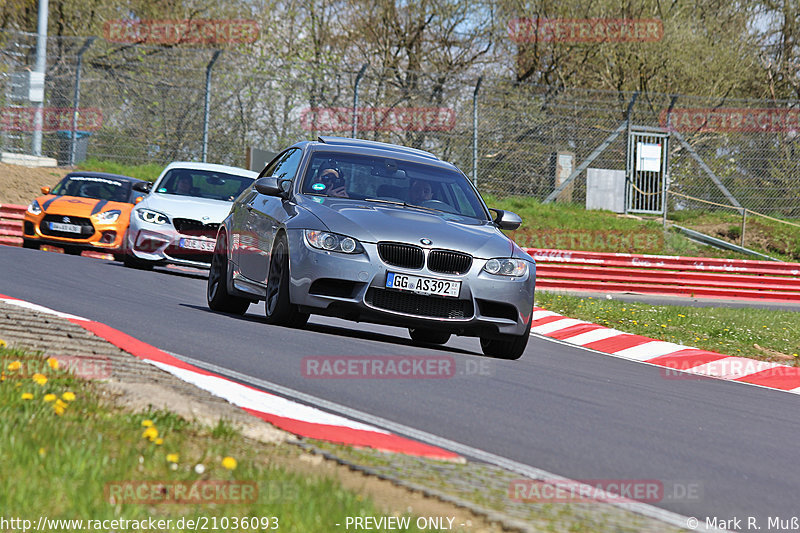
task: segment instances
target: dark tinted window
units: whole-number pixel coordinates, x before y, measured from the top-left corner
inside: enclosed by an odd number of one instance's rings
[[[175,168],[170,170],[158,184],[157,193],[188,196],[227,201],[232,201],[253,182],[253,178],[213,171]]]
[[[50,192],[53,194],[63,196],[71,196],[105,200],[117,202],[129,202],[129,196],[131,191],[129,182],[116,180],[110,178],[87,176],[67,176]]]
[[[316,152],[312,158],[301,187],[302,193],[325,196],[343,184],[349,198],[402,203],[485,220],[489,218],[471,184],[463,174],[455,170],[421,163],[414,163],[390,158],[336,153]],[[332,168],[339,179],[335,183],[329,177],[331,173]]]

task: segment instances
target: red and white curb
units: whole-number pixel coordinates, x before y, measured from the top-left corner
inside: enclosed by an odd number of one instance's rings
[[[338,443],[443,460],[456,460],[461,457],[455,453],[396,435],[372,425],[362,423],[259,390],[189,364],[161,350],[102,323],[77,316],[60,312],[35,304],[0,294],[1,302],[64,318],[144,361],[157,367],[183,380],[226,400],[253,415],[295,435]]]
[[[676,380],[681,372],[701,376],[740,382],[800,394],[800,367],[794,367],[742,357],[735,357],[693,347],[662,341],[639,335],[631,334],[589,322],[570,318],[541,308],[533,308],[531,333],[536,334],[563,342],[624,358],[664,367]]]

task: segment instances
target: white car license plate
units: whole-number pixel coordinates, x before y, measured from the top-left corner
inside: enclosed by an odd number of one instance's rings
[[[198,239],[181,238],[179,241],[179,246],[182,248],[191,249],[209,252],[213,252],[215,247],[215,241],[198,240]]]
[[[385,286],[389,288],[429,295],[433,295],[451,297],[459,297],[461,281],[448,280],[432,278],[412,276],[398,273],[388,272]]]
[[[50,222],[49,225],[51,230],[72,233],[80,234],[82,231],[82,226],[78,225],[53,222]]]

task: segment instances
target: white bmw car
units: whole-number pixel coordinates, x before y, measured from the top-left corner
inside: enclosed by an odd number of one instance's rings
[[[230,166],[191,162],[173,162],[166,167],[151,188],[147,196],[133,208],[124,248],[124,262],[127,267],[150,268],[155,265],[174,264],[204,268],[209,268],[219,225],[228,214],[234,201],[240,193],[251,185],[258,174],[252,171]]]

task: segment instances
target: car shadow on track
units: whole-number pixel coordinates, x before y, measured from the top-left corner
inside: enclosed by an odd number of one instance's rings
[[[422,345],[414,343],[411,339],[384,333],[354,330],[349,328],[326,324],[319,324],[310,322],[301,330],[346,337],[420,348],[431,349],[443,352],[454,353],[465,355],[482,356],[480,352],[443,345]],[[180,306],[185,307],[255,323],[259,323],[264,327],[284,327],[264,324],[265,318],[261,315],[250,313],[243,316],[227,313],[219,313],[211,310],[205,306],[181,303]]]
[[[171,267],[172,266],[157,265],[150,271],[147,273],[175,276],[193,279],[204,280],[208,279],[208,271],[197,269],[188,269],[184,270]],[[121,263],[114,261],[106,261],[107,263],[129,270],[138,270],[144,272],[147,270],[126,267]]]

